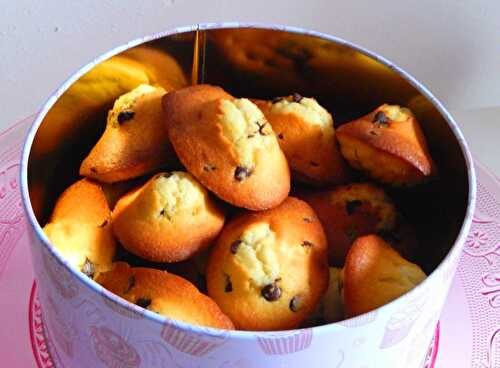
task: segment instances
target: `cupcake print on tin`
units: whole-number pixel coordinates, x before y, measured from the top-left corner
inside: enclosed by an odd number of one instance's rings
[[[90,328],[90,336],[92,345],[96,355],[101,362],[108,368],[135,368],[140,366],[141,360],[139,355],[133,346],[129,345],[124,338],[117,334],[107,327],[103,326],[94,326]]]
[[[57,306],[51,296],[48,296],[48,303],[47,307],[51,311],[45,315],[48,317],[48,328],[54,338],[54,343],[59,352],[63,353],[70,357],[74,356],[75,346],[74,342],[77,337],[78,333],[72,321],[66,318],[65,319],[61,313],[61,308]]]
[[[279,333],[269,333],[263,334],[257,337],[258,344],[264,353],[268,355],[285,355],[295,353],[309,348],[312,342],[313,336],[313,329],[308,329]]]
[[[415,322],[421,315],[427,300],[424,295],[418,294],[417,296],[409,301],[406,306],[402,307],[392,315],[387,323],[382,341],[380,345],[380,349],[384,349],[389,348],[398,344],[408,336]]]
[[[377,319],[377,317],[378,313],[376,309],[375,311],[369,312],[356,317],[341,321],[338,323],[341,325],[348,328],[354,328],[364,326],[373,322]]]
[[[62,266],[51,254],[48,254],[48,250],[42,247],[42,253],[43,263],[45,270],[46,274],[54,287],[61,296],[66,299],[70,299],[75,297],[79,292],[79,285],[78,285],[75,277],[69,273],[69,271]]]
[[[164,324],[161,334],[162,339],[175,349],[189,355],[197,357],[203,357],[214,351],[226,342],[228,331],[222,330],[206,329],[207,334],[199,334],[188,329],[188,327],[180,327],[176,321],[170,320]]]

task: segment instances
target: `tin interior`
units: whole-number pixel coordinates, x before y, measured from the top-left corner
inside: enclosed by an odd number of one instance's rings
[[[249,28],[230,28],[198,31],[166,36],[121,52],[131,56],[139,47],[170,55],[177,62],[190,83],[204,82],[221,86],[235,96],[262,98],[270,98],[295,92],[314,97],[332,113],[336,127],[354,118],[364,115],[383,103],[399,104],[411,108],[419,121],[427,138],[431,153],[439,169],[439,179],[415,188],[398,190],[386,188],[402,213],[415,226],[420,247],[416,260],[428,274],[437,266],[452,246],[458,235],[465,216],[468,199],[467,167],[465,158],[454,134],[447,121],[429,99],[391,67],[346,44],[313,36],[276,30]],[[77,179],[80,163],[105,129],[106,115],[114,101],[109,101],[97,106],[82,119],[62,123],[53,113],[60,102],[60,98],[45,117],[38,130],[31,149],[28,165],[28,178],[30,198],[37,219],[42,227],[46,222],[56,199],[63,190]],[[146,53],[135,61],[147,66],[156,64],[153,54]],[[176,77],[166,68],[162,72],[162,82],[176,84]],[[66,109],[78,108],[80,102],[77,98]]]

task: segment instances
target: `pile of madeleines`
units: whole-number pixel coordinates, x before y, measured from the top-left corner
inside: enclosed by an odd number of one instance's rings
[[[410,188],[434,178],[436,171],[419,124],[410,109],[385,103],[373,111],[335,129],[332,115],[315,100],[296,93],[268,101],[234,97],[215,85],[198,85],[168,92],[160,87],[140,85],[117,99],[109,112],[104,133],[80,165],[81,178],[61,194],[44,229],[46,236],[72,266],[120,297],[141,307],[173,319],[207,327],[261,331],[290,329],[334,322],[370,311],[402,295],[424,280],[426,275],[412,260],[418,246],[414,232],[377,182],[387,186]],[[373,182],[352,182],[359,174]]]

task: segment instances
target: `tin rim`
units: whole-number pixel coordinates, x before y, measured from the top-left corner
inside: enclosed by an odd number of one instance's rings
[[[167,322],[172,321],[180,328],[191,331],[195,333],[215,336],[220,335],[220,329],[198,326],[168,318],[148,310],[144,310],[110,292],[97,283],[73,268],[68,263],[52,245],[35,217],[29,196],[28,185],[28,161],[34,139],[39,127],[49,110],[67,89],[82,76],[99,63],[128,49],[153,40],[172,35],[200,30],[207,30],[237,28],[267,29],[311,36],[326,40],[352,49],[388,67],[402,77],[421,93],[439,112],[446,121],[458,144],[465,160],[468,183],[468,192],[467,207],[460,231],[449,251],[440,263],[424,281],[405,294],[378,308],[373,311],[385,311],[389,306],[411,298],[425,286],[434,281],[438,270],[452,258],[457,257],[462,248],[471,225],[476,201],[476,176],[472,156],[462,133],[451,115],[434,95],[411,75],[389,60],[363,47],[335,36],[329,35],[322,32],[304,29],[296,27],[272,24],[247,22],[222,22],[220,23],[201,23],[193,25],[175,28],[136,39],[117,47],[99,56],[85,65],[73,74],[47,99],[42,108],[38,113],[27,134],[22,152],[20,172],[21,194],[23,206],[30,225],[38,239],[56,261],[65,268],[80,282],[98,294],[102,295],[111,303],[117,303],[120,307],[133,311],[142,313],[146,319],[163,325]],[[256,333],[263,336],[281,332],[227,330],[227,338],[253,339]],[[312,327],[315,334],[322,334],[338,328],[344,321],[351,321],[364,317],[372,311],[361,315],[338,322]],[[287,334],[297,332],[305,329],[286,330]]]

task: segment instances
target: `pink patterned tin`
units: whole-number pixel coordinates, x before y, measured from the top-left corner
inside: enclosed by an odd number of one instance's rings
[[[279,333],[270,333],[262,334],[257,340],[262,350],[265,354],[272,355],[283,355],[292,354],[309,348],[313,337],[313,328],[296,331]]]
[[[110,51],[81,69],[50,97],[32,126],[26,139],[20,168],[22,201],[25,209],[38,297],[33,303],[32,325],[34,342],[41,336],[50,336],[50,343],[41,343],[37,358],[41,366],[86,367],[304,367],[397,367],[426,368],[434,358],[428,350],[463,247],[475,258],[489,259],[497,254],[497,249],[484,249],[484,227],[489,226],[497,214],[488,214],[473,220],[477,231],[467,238],[475,204],[476,187],[475,174],[470,154],[462,135],[450,115],[434,96],[410,75],[382,57],[349,42],[327,35],[290,27],[226,23],[199,25],[177,29],[134,41]],[[429,276],[423,283],[408,293],[371,313],[337,323],[305,329],[271,332],[227,331],[199,327],[168,319],[133,305],[113,295],[96,283],[70,267],[48,240],[41,229],[57,194],[77,176],[75,168],[99,132],[98,117],[110,106],[104,106],[81,126],[62,126],[49,115],[68,88],[99,63],[115,55],[129,52],[139,46],[153,48],[171,56],[192,81],[223,85],[235,95],[265,97],[296,91],[320,97],[341,123],[383,102],[391,102],[411,107],[421,122],[434,158],[440,169],[440,179],[408,194],[395,193],[409,218],[416,226],[424,246],[419,257]],[[482,294],[491,306],[498,306],[498,271],[494,270],[480,278]],[[487,357],[489,368],[495,367],[499,342],[498,332],[490,336],[491,354]],[[9,169],[0,174],[0,195],[8,196],[14,181],[8,179]],[[0,236],[13,236],[19,232],[1,231]],[[24,225],[10,220],[5,228]]]

